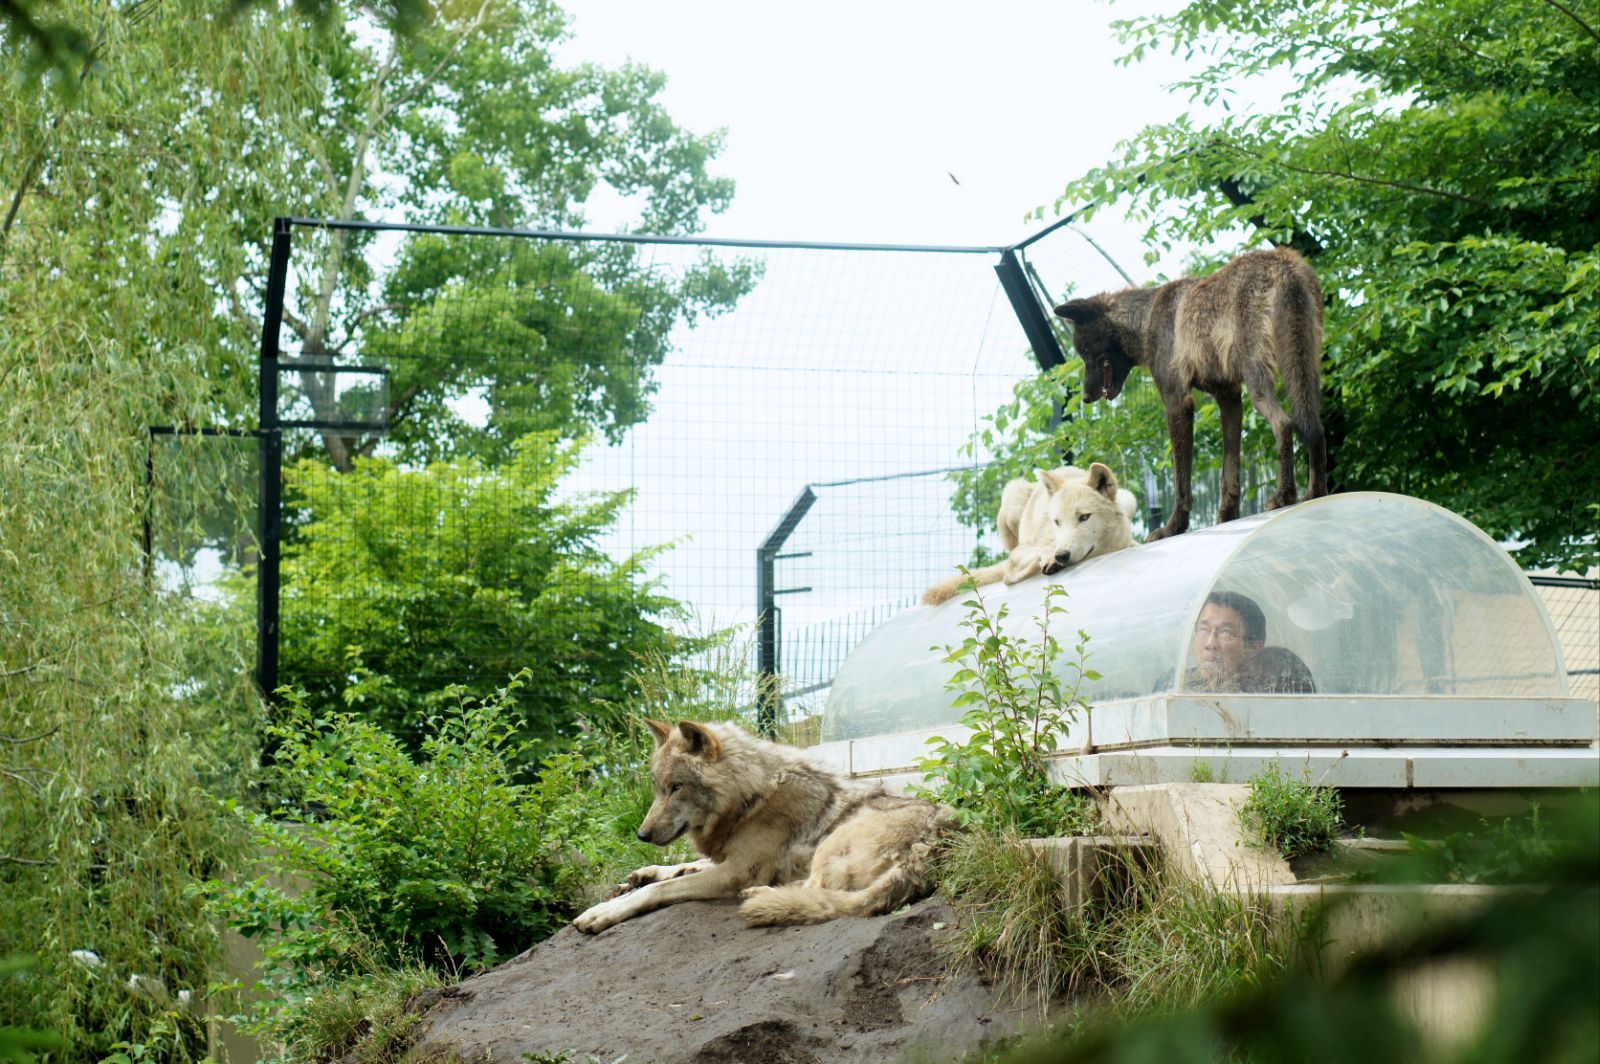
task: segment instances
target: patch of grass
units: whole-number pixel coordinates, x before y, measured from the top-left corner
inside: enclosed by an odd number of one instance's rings
[[[940,885],[957,914],[957,931],[949,948],[952,966],[974,966],[1003,989],[1016,994],[1037,993],[1041,1004],[1076,987],[1086,963],[1092,969],[1095,956],[1085,948],[1081,913],[1069,911],[1060,882],[1044,856],[1016,835],[975,827],[955,835],[939,858]]]
[[[1096,890],[1077,906],[1068,905],[1064,890],[1046,858],[1021,838],[975,827],[954,838],[940,858],[940,884],[957,916],[957,932],[950,947],[952,965],[972,965],[1013,995],[1036,994],[1042,1007],[1063,996],[1094,1000],[1131,1015],[1185,1008],[1241,986],[1254,986],[1286,970],[1294,953],[1297,929],[1263,903],[1193,885],[1132,855],[1111,862]]]
[[[1268,903],[1186,882],[1169,872],[1135,869],[1128,890],[1109,911],[1095,943],[1111,979],[1105,993],[1115,1010],[1130,1015],[1156,1014],[1186,1008],[1247,986],[1256,986],[1287,971],[1297,948],[1298,928],[1290,919],[1272,911]]]
[[[1307,775],[1297,780],[1274,763],[1249,781],[1250,794],[1239,810],[1240,824],[1255,838],[1287,859],[1330,850],[1342,827],[1342,800],[1336,788],[1311,783]]]
[[[286,1060],[337,1060],[345,1064],[399,1064],[413,1043],[420,1015],[406,1006],[417,993],[446,984],[446,976],[421,964],[390,966],[375,961],[361,973],[316,984],[298,1005],[281,1013],[269,1028],[251,1031],[274,1046]]]

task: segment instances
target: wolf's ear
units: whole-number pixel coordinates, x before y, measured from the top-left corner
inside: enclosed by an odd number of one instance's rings
[[[1037,474],[1039,482],[1052,494],[1062,488],[1065,482],[1054,470],[1038,469]]]
[[[1089,321],[1103,314],[1103,309],[1098,300],[1092,299],[1074,299],[1058,306],[1054,310],[1055,314],[1076,324]]]
[[[1088,474],[1088,485],[1093,490],[1114,502],[1117,501],[1119,485],[1116,476],[1109,467],[1101,463],[1096,462],[1091,465]]]
[[[672,729],[670,724],[645,717],[644,722],[652,734],[658,747],[664,744],[670,735]]]
[[[680,721],[677,728],[686,741],[686,752],[693,756],[698,756],[709,762],[717,761],[722,757],[723,749],[721,741],[710,729],[699,723],[688,721]]]

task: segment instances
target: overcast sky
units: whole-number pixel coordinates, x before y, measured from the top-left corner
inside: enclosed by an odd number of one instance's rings
[[[677,122],[699,132],[725,128],[728,142],[714,169],[738,182],[733,207],[709,224],[712,235],[788,239],[955,244],[1009,244],[1039,227],[1023,218],[1034,207],[1052,204],[1070,178],[1107,159],[1118,140],[1189,109],[1185,98],[1164,88],[1183,68],[1169,56],[1152,57],[1129,69],[1114,62],[1125,51],[1108,26],[1113,19],[1177,6],[1170,0],[1132,0],[1114,5],[1087,0],[896,3],[871,0],[817,0],[791,6],[726,0],[566,0],[574,34],[564,57],[615,65],[630,57],[668,75],[664,101]],[[592,220],[597,229],[611,221],[600,207]]]

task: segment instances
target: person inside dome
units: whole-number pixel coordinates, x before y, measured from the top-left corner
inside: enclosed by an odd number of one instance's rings
[[[1316,689],[1309,667],[1288,648],[1266,645],[1267,618],[1255,600],[1236,592],[1217,591],[1209,594],[1195,625],[1191,655],[1192,665],[1185,677],[1184,689],[1191,691],[1292,694],[1314,693]]]

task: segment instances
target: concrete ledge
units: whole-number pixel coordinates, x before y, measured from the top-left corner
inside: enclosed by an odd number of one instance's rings
[[[1222,891],[1255,892],[1273,886],[1294,884],[1295,876],[1286,860],[1246,840],[1237,813],[1250,791],[1245,784],[1170,783],[1116,788],[1110,793],[1103,811],[1107,825],[1119,833],[1149,833],[1160,846],[1169,867],[1186,878]]]
[[[1075,908],[1094,898],[1126,889],[1133,874],[1154,870],[1159,860],[1158,847],[1153,840],[1140,836],[1083,836],[1030,839],[1028,843],[1044,856],[1062,883],[1067,908]]]

